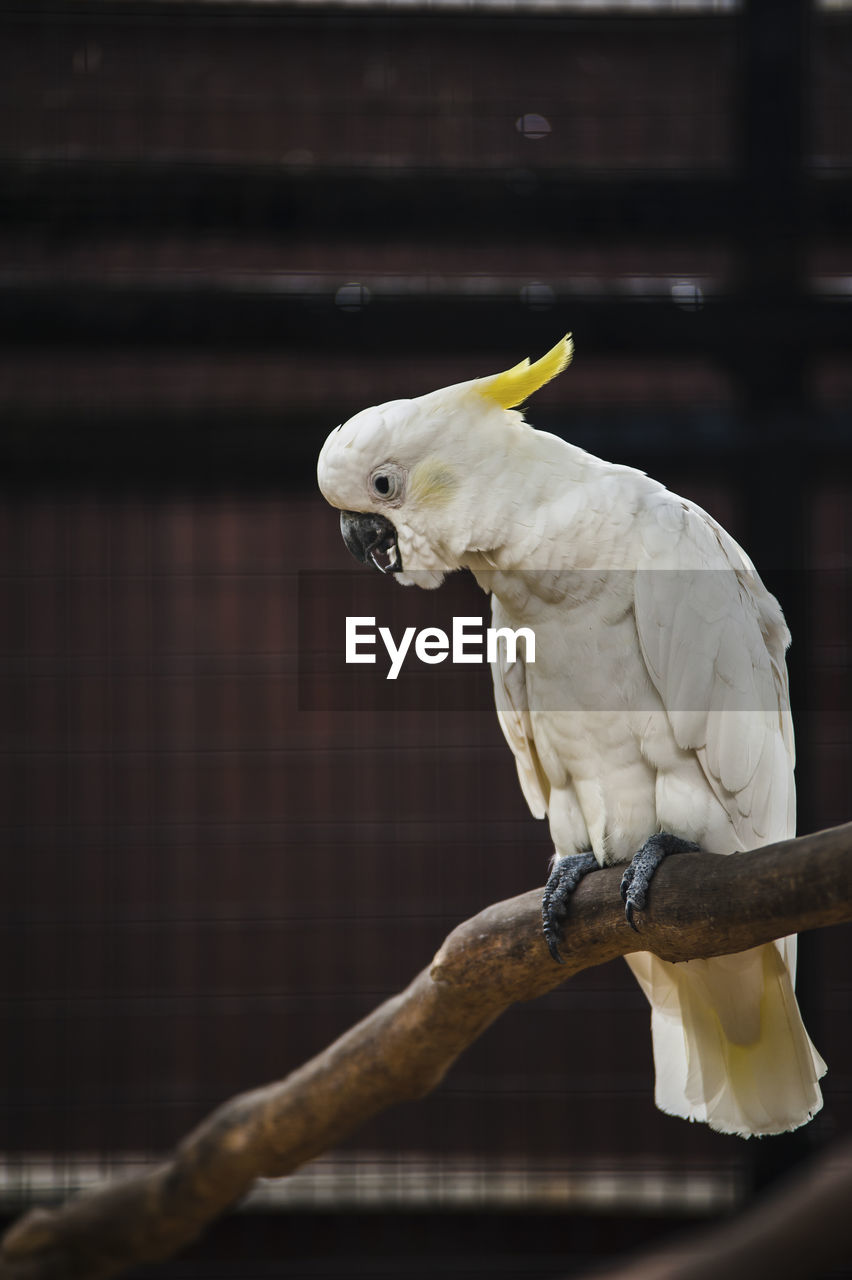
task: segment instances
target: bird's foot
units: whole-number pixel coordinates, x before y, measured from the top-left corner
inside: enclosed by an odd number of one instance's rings
[[[672,853],[699,851],[699,845],[665,832],[660,832],[650,837],[634,856],[623,875],[620,889],[622,898],[625,903],[625,914],[627,922],[634,931],[638,930],[633,918],[635,911],[644,909],[651,880],[663,860]]]
[[[559,952],[559,943],[571,896],[585,875],[599,867],[593,852],[581,854],[564,856],[556,860],[545,887],[542,902],[542,915],[544,936],[553,959],[559,963],[564,963]]]

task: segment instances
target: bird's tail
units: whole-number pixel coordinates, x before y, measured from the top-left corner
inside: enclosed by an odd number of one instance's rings
[[[794,936],[731,956],[671,964],[647,953],[630,954],[626,959],[652,1007],[652,1031],[656,1072],[655,1102],[662,1111],[690,1120],[705,1121],[716,1131],[743,1136],[775,1134],[798,1128],[814,1116],[823,1105],[818,1081],[827,1069],[805,1030],[794,992],[796,941]]]

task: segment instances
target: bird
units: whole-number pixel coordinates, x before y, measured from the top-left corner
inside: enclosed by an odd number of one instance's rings
[[[499,644],[491,665],[497,717],[515,760],[520,785],[533,816],[548,820],[554,854],[542,904],[543,934],[556,962],[571,895],[582,878],[602,866],[625,865],[621,888],[627,922],[637,930],[655,872],[663,858],[688,849],[730,855],[795,835],[794,741],[785,658],[790,637],[781,609],[741,547],[707,512],[638,469],[606,461],[526,421],[527,399],[571,364],[575,345],[569,333],[539,359],[419,395],[362,409],[329,433],[316,464],[320,492],[340,513],[342,540],[357,559],[408,586],[436,589],[451,571],[468,570],[491,599],[493,628],[532,629],[536,646]],[[819,1082],[827,1067],[807,1034],[795,996],[796,936],[788,937],[740,953],[673,964],[641,949],[625,957],[650,1005],[656,1104],[664,1113],[742,1137],[783,1133],[807,1123],[823,1105]]]

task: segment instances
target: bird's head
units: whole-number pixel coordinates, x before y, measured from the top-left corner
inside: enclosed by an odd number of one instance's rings
[[[505,372],[446,387],[413,399],[393,401],[363,410],[332,431],[321,450],[318,463],[318,484],[328,503],[341,510],[341,532],[348,548],[359,561],[396,575],[399,582],[434,588],[473,551],[488,551],[499,537],[507,503],[513,501],[513,480],[521,468],[526,434],[531,431],[516,407],[570,364],[574,348],[569,334],[532,365],[528,359]]]

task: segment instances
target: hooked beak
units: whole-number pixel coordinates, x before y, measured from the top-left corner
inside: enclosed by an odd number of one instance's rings
[[[382,515],[342,511],[340,519],[341,533],[347,549],[361,563],[372,563],[381,573],[397,573],[403,569],[397,541],[397,533],[393,524]]]

